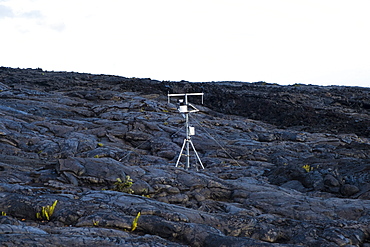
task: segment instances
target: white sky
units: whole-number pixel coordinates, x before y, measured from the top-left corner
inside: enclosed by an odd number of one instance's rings
[[[40,68],[47,70],[84,72],[98,74],[109,74],[127,77],[150,78],[159,80],[218,81],[243,81],[248,82],[265,81],[269,83],[287,84],[302,83],[306,84],[363,86],[370,87],[370,0],[104,0],[0,0],[0,67]]]

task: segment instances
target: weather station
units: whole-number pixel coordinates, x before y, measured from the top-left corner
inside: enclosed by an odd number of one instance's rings
[[[185,119],[185,125],[186,135],[180,152],[176,162],[176,167],[178,167],[182,156],[186,156],[186,161],[185,168],[188,169],[190,168],[190,147],[191,147],[196,157],[199,162],[202,169],[204,169],[203,164],[197,152],[190,137],[195,135],[195,128],[189,124],[189,117],[190,113],[200,112],[195,106],[188,101],[188,96],[201,96],[202,103],[203,105],[203,99],[204,93],[185,93],[183,94],[168,94],[168,103],[170,103],[171,97],[177,98],[178,106],[178,111],[182,114]],[[197,166],[194,167],[198,170]]]

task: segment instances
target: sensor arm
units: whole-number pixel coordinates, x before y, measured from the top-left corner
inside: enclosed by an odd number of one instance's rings
[[[192,107],[194,110],[187,111],[190,113],[201,111],[195,107],[195,106],[190,103],[187,104]]]
[[[184,94],[168,94],[168,103],[170,103],[170,97],[184,97],[185,101],[185,104],[188,104],[187,96],[202,96],[202,105],[203,103],[203,99],[204,93],[186,93]]]

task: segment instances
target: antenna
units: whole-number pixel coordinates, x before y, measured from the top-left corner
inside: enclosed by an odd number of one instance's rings
[[[202,98],[202,105],[203,103],[203,99],[204,93],[187,93],[183,94],[168,94],[168,102],[170,102],[170,97],[175,97],[179,98],[178,101],[179,105],[178,107],[178,111],[184,116],[185,120],[186,137],[185,138],[179,155],[176,164],[177,168],[186,146],[186,169],[190,169],[190,146],[191,146],[203,170],[204,168],[203,164],[197,152],[191,139],[191,136],[195,135],[195,128],[189,125],[189,114],[192,113],[200,111],[195,107],[195,106],[188,102],[188,96],[201,96]],[[196,166],[197,170],[199,169]]]

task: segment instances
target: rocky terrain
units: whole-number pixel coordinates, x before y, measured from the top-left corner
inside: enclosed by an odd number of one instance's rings
[[[370,88],[300,85],[282,86],[265,83],[218,82],[200,83],[159,81],[144,79],[66,72],[53,72],[40,69],[17,69],[0,67],[0,246],[278,246],[370,246],[370,161],[369,157],[370,137]],[[190,169],[184,169],[185,158],[181,157],[179,167],[174,167],[185,136],[184,118],[177,110],[176,101],[168,102],[167,93],[204,92],[204,105],[197,96],[189,99],[201,111],[190,115],[190,122],[197,130],[192,140],[205,167],[203,171],[192,152]]]

